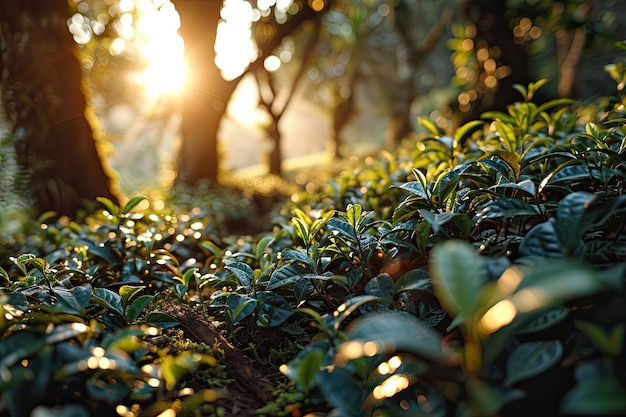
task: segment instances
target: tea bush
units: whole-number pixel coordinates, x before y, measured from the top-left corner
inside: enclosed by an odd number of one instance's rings
[[[249,222],[253,207],[245,194],[199,195],[184,190],[170,199],[168,210],[139,209],[145,198],[134,197],[121,207],[100,198],[102,209],[80,221],[41,219],[20,232],[1,237],[0,412],[4,415],[119,415],[123,416],[214,415],[445,416],[626,415],[625,297],[626,259],[626,132],[623,90],[600,107],[562,99],[535,105],[532,99],[543,80],[527,87],[517,86],[523,98],[503,112],[490,112],[446,135],[425,119],[421,121],[428,133],[404,143],[397,151],[369,157],[329,178],[314,179],[292,195],[274,196],[255,225]],[[231,232],[244,217],[248,223],[244,232]],[[612,74],[623,84],[623,73],[612,67]]]

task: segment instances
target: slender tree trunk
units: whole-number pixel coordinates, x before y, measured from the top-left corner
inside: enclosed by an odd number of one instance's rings
[[[187,81],[182,93],[181,100],[182,121],[181,126],[182,141],[177,162],[177,173],[176,184],[193,186],[206,179],[213,185],[218,184],[219,166],[218,143],[218,130],[220,122],[226,112],[227,104],[239,80],[226,81],[221,76],[219,68],[215,64],[215,52],[214,48],[222,1],[218,0],[175,0],[174,3],[179,14],[181,22],[181,34],[185,43],[185,58],[187,70]]]
[[[522,46],[514,42],[512,31],[509,27],[506,15],[506,2],[502,1],[482,0],[466,0],[462,5],[461,9],[465,18],[474,23],[478,31],[476,41],[484,40],[490,47],[498,47],[501,52],[498,63],[511,69],[511,74],[499,80],[498,85],[493,93],[483,98],[482,103],[465,116],[468,121],[478,118],[481,113],[487,110],[505,110],[508,105],[519,99],[519,95],[512,86],[515,84],[528,85],[529,82],[536,81],[531,79],[529,74],[527,54]]]
[[[21,0],[4,2],[0,8],[0,33],[2,37],[1,74],[3,107],[13,127],[13,137],[19,166],[30,176],[26,191],[32,198],[36,212],[54,211],[59,215],[76,216],[80,210],[93,207],[95,198],[101,196],[116,200],[111,188],[112,180],[105,170],[97,149],[92,128],[85,115],[86,100],[81,88],[82,76],[80,65],[74,54],[76,46],[67,27],[67,20],[70,14],[66,0]]]
[[[173,0],[181,21],[181,34],[185,43],[185,57],[187,69],[187,82],[181,98],[182,121],[181,126],[182,141],[177,161],[177,177],[175,183],[181,185],[196,185],[205,180],[215,184],[219,181],[218,131],[220,122],[226,113],[227,105],[242,76],[230,81],[224,80],[215,64],[215,55],[214,46],[222,4],[222,0]],[[320,16],[320,11],[313,10],[307,1],[300,11],[283,24],[270,23],[275,31],[267,31],[273,35],[267,38],[256,37],[259,56],[255,62],[251,63],[248,72],[253,72],[262,64],[265,57],[274,51],[284,38],[295,31],[302,23]],[[325,4],[328,9],[334,0],[329,0]]]

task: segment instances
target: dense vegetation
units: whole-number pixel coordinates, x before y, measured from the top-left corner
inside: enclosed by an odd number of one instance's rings
[[[532,98],[544,81],[518,88],[523,98],[503,112],[489,112],[457,129],[451,138],[424,120],[428,133],[407,141],[395,152],[373,156],[333,173],[311,173],[304,190],[287,183],[276,187],[274,194],[249,197],[250,192],[177,190],[162,210],[151,208],[144,197],[131,198],[121,207],[101,197],[101,209],[77,222],[45,216],[0,239],[0,309],[0,414],[15,416],[107,416],[240,415],[427,416],[617,415],[626,413],[625,283],[626,273],[626,133],[623,89],[617,95],[585,105],[562,98],[536,105]],[[614,66],[611,73],[623,88],[624,67]]]

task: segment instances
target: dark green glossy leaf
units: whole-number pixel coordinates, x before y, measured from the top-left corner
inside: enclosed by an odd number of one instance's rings
[[[476,221],[480,222],[485,219],[492,218],[505,218],[521,216],[532,216],[540,214],[536,207],[518,199],[512,198],[502,198],[488,202],[483,208],[476,213]]]
[[[124,312],[122,304],[122,299],[119,294],[105,288],[96,288],[93,292],[91,301],[102,306],[106,307],[109,311],[113,312],[122,317],[124,317]]]
[[[328,228],[331,233],[335,236],[348,238],[352,240],[356,239],[356,233],[353,227],[347,222],[343,220],[335,218],[331,218],[328,223]]]
[[[574,192],[564,197],[560,203],[557,212],[554,227],[560,241],[562,253],[571,254],[576,247],[581,248],[582,244],[582,238],[589,228],[595,221],[595,213],[589,213],[587,209],[587,202],[592,198],[593,194],[586,192]]]
[[[96,256],[101,258],[110,264],[117,264],[121,262],[120,258],[116,252],[112,248],[108,246],[100,245],[95,244],[94,242],[86,238],[78,238],[77,241],[84,245],[88,247],[88,253]]]
[[[398,186],[393,186],[408,192],[418,197],[428,200],[429,196],[427,191],[421,183],[417,181],[411,181]]]
[[[153,295],[144,295],[139,297],[131,303],[128,307],[126,311],[126,323],[133,323],[150,303],[154,297]]]
[[[300,265],[296,264],[288,264],[280,267],[273,272],[270,278],[267,289],[274,289],[293,284],[301,279],[308,272],[305,268]]]
[[[176,319],[169,315],[161,312],[150,312],[146,317],[144,321],[155,325],[163,329],[173,327],[178,325],[180,323]]]
[[[559,257],[563,256],[559,239],[556,233],[553,222],[549,221],[534,226],[528,233],[520,245],[519,250],[520,254],[527,256],[550,257]]]
[[[563,353],[563,345],[557,340],[549,341],[536,341],[523,343],[515,348],[510,354],[507,359],[505,385],[511,386],[520,381],[536,376],[541,373],[558,364],[562,357]]]
[[[524,334],[530,334],[540,332],[550,328],[563,321],[569,314],[569,309],[561,307],[557,307],[535,313],[530,315],[528,320],[516,330],[517,333]]]
[[[291,260],[301,262],[308,266],[312,269],[315,269],[315,265],[312,259],[308,256],[304,250],[286,249],[280,252],[281,259],[287,260]]]
[[[239,282],[244,288],[249,289],[252,281],[254,280],[254,272],[251,267],[247,264],[243,262],[231,262],[226,264],[224,268],[234,274],[237,278]]]
[[[253,295],[259,302],[259,313],[268,315],[269,321],[268,325],[272,328],[279,325],[293,315],[293,310],[287,300],[279,294],[269,291],[264,292],[258,292]]]
[[[382,298],[392,299],[395,294],[395,284],[392,278],[387,274],[383,273],[378,275],[372,279],[366,284],[365,288],[365,292],[370,295],[376,296]]]

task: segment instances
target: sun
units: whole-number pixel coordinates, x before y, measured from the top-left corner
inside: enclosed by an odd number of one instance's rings
[[[169,1],[165,1],[157,8],[143,10],[137,23],[137,27],[146,41],[141,51],[141,57],[148,65],[145,71],[138,76],[138,81],[144,85],[149,96],[153,98],[168,94],[175,93],[180,90],[184,83],[186,73],[184,63],[184,43],[178,32],[180,25],[180,19],[173,4]]]

